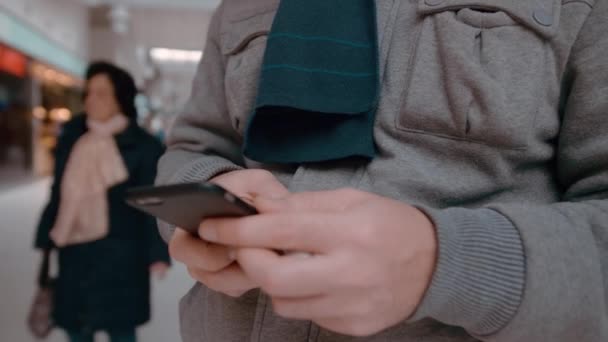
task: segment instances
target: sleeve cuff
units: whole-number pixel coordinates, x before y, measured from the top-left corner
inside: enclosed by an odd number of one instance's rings
[[[242,169],[243,168],[223,158],[211,156],[205,156],[188,164],[183,167],[176,173],[170,179],[166,184],[175,184],[195,182],[205,182],[221,174]],[[160,235],[168,244],[176,228],[175,227],[158,219],[158,224]]]
[[[432,318],[449,325],[459,326],[476,335],[482,336],[495,333],[509,323],[516,313],[522,300],[525,281],[525,255],[522,241],[518,230],[505,216],[491,209],[476,209],[453,208],[441,210],[421,208],[435,222],[439,246],[439,253],[437,267],[430,286],[420,306],[410,321],[415,321],[424,318]]]

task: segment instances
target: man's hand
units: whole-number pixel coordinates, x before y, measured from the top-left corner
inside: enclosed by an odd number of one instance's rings
[[[207,240],[226,246],[237,246],[237,259],[246,276],[239,271],[240,276],[261,287],[272,299],[275,311],[283,317],[302,320],[311,320],[323,327],[339,333],[358,336],[371,335],[404,321],[413,314],[420,303],[430,283],[436,263],[437,246],[435,229],[430,220],[419,210],[401,202],[354,190],[340,190],[325,192],[294,194],[279,200],[257,197],[253,202],[262,214],[243,218],[208,219],[200,226],[200,234]],[[308,258],[299,253],[280,255],[275,250],[282,250],[313,253]]]
[[[175,233],[169,245],[170,254],[175,259],[185,264],[191,276],[211,289],[233,297],[239,297],[251,290],[260,286],[245,274],[235,259],[234,254],[236,250],[223,245],[218,245],[205,241],[178,228]],[[274,198],[288,196],[288,191],[270,172],[262,170],[240,170],[220,175],[210,181],[221,186],[246,201],[251,203],[257,196],[261,196]]]

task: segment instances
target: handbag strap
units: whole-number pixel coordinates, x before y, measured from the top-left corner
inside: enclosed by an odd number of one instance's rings
[[[50,273],[50,257],[52,249],[50,248],[45,248],[43,251],[43,256],[39,271],[38,278],[38,285],[41,287],[47,287],[51,284]]]

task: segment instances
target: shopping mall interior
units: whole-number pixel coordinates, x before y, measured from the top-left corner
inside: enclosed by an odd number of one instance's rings
[[[86,66],[92,61],[102,60],[111,62],[127,70],[134,76],[139,92],[136,101],[141,126],[162,140],[171,121],[182,108],[190,93],[192,79],[201,56],[210,17],[219,0],[0,0],[0,218],[0,255],[3,261],[0,265],[0,340],[18,342],[34,341],[26,326],[26,319],[36,287],[35,279],[40,256],[33,248],[34,231],[41,211],[48,199],[54,164],[54,150],[63,124],[82,112]],[[137,332],[141,341],[178,341],[178,300],[192,284],[183,268],[175,265],[165,280],[152,282],[152,297],[153,317],[151,322]],[[66,341],[64,333],[55,330],[47,341]]]

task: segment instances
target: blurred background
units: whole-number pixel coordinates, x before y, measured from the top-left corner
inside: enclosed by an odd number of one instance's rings
[[[46,202],[54,164],[53,151],[62,124],[81,111],[85,68],[90,61],[101,59],[115,63],[131,72],[136,79],[140,92],[137,101],[140,124],[162,140],[175,115],[180,111],[188,97],[197,64],[201,57],[207,29],[213,9],[218,5],[219,0],[0,0],[0,261],[0,341],[26,342],[32,341],[25,324],[27,313],[36,287],[35,280],[40,255],[32,249],[34,230],[43,206]],[[138,332],[142,341],[179,341],[177,306],[179,297],[190,287],[191,282],[183,269],[175,264],[165,281],[153,283],[153,321]],[[66,341],[62,332],[55,332],[48,341]]]

